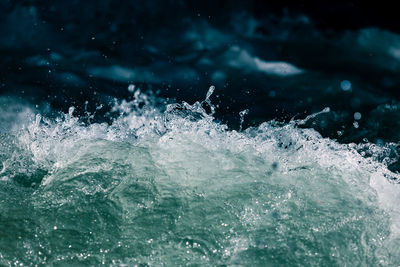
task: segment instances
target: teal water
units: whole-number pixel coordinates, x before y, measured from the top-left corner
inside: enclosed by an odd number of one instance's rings
[[[208,99],[212,92],[208,93],[205,101],[190,105],[186,103],[170,105],[164,108],[154,105],[145,94],[136,93],[134,101],[115,102],[114,111],[117,115],[112,124],[88,123],[91,117],[79,118],[74,116],[74,109],[55,118],[47,118],[38,114],[30,105],[15,99],[1,99],[0,156],[0,265],[9,266],[41,265],[62,266],[106,265],[111,266],[170,266],[187,265],[210,266],[220,265],[239,266],[391,266],[400,265],[400,188],[398,175],[389,171],[386,165],[391,161],[389,145],[380,147],[373,144],[343,144],[321,137],[315,130],[298,128],[300,121],[283,124],[272,121],[238,132],[213,121],[212,113],[214,108]]]

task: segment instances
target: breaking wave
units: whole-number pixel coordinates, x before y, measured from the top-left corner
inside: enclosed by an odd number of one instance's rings
[[[209,99],[215,88],[211,87],[204,101],[191,104],[183,103],[160,106],[153,96],[136,91],[132,101],[115,101],[112,123],[90,123],[93,114],[80,117],[74,116],[74,108],[54,118],[39,115],[29,104],[2,98],[0,137],[0,264],[93,265],[179,265],[195,263],[199,265],[306,265],[400,265],[399,243],[400,239],[400,191],[398,174],[389,171],[387,166],[398,157],[392,155],[391,144],[380,146],[366,142],[362,144],[341,144],[322,136],[314,130],[299,127],[305,120],[293,120],[287,124],[272,121],[240,131],[232,130],[225,125],[215,122],[213,116],[215,108]],[[241,123],[247,112],[241,112]]]

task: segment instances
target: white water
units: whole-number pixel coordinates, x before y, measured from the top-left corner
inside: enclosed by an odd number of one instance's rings
[[[32,224],[11,227],[22,239],[8,238],[10,250],[0,246],[0,263],[7,265],[15,262],[53,264],[98,264],[102,262],[113,265],[145,263],[152,265],[179,263],[246,265],[370,265],[400,265],[400,186],[396,181],[398,175],[390,172],[384,163],[391,160],[377,161],[387,153],[388,148],[369,144],[341,144],[321,136],[314,130],[297,128],[304,120],[283,124],[272,121],[238,132],[214,122],[212,115],[206,113],[203,107],[208,105],[214,113],[210,98],[214,88],[210,89],[205,101],[191,105],[187,103],[168,105],[164,113],[153,103],[152,98],[137,91],[133,101],[116,102],[113,111],[119,114],[112,124],[84,124],[81,118],[75,117],[73,108],[66,114],[55,119],[44,118],[24,103],[20,113],[3,108],[2,125],[7,125],[1,136],[0,154],[1,202],[5,221],[33,220]],[[32,189],[21,198],[18,187],[10,193],[10,187],[19,184]],[[31,215],[21,212],[31,208]]]

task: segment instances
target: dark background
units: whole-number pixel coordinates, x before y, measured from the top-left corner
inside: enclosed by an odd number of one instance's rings
[[[99,104],[107,105],[94,117],[98,121],[108,120],[107,109],[113,98],[132,99],[132,93],[127,90],[129,83],[144,91],[151,90],[168,101],[188,101],[203,100],[210,84],[217,86],[211,101],[218,106],[216,118],[234,128],[238,127],[240,110],[249,109],[244,126],[256,125],[269,120],[288,121],[294,116],[301,118],[330,106],[331,111],[308,121],[305,127],[314,127],[324,136],[336,139],[341,142],[365,142],[365,138],[380,145],[400,141],[399,129],[400,39],[400,21],[395,6],[382,2],[371,4],[364,1],[240,1],[119,1],[112,0],[90,1],[0,1],[0,95],[15,96],[38,105],[39,112],[51,114],[61,111],[65,112],[73,104],[82,115],[87,100],[89,111],[94,111]],[[277,63],[291,64],[269,69],[262,64]],[[284,71],[287,66],[294,66],[294,73]],[[356,119],[355,113],[361,113],[361,118]]]

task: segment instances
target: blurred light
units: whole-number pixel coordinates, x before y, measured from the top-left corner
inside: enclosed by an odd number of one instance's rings
[[[340,85],[342,90],[345,91],[350,91],[352,88],[351,82],[347,80],[342,80],[344,81],[341,81]]]
[[[357,112],[355,112],[354,115],[353,114],[355,120],[360,120],[362,116],[361,113]]]
[[[276,96],[276,92],[274,90],[270,90],[272,91],[269,91],[269,97],[274,98]]]

